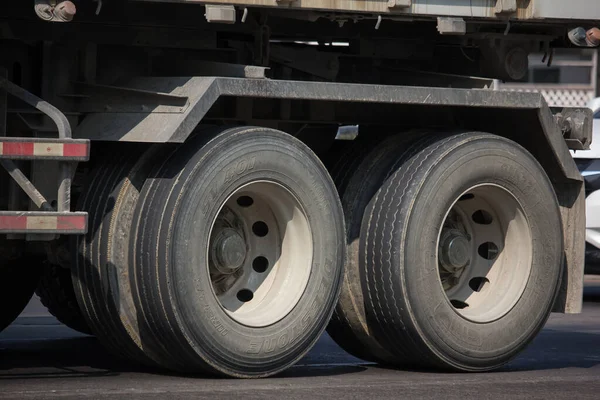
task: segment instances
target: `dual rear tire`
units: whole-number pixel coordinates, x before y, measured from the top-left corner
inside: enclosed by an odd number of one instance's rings
[[[341,194],[348,227],[348,259],[340,301],[328,330],[336,341],[351,353],[369,360],[400,366],[411,365],[465,371],[482,371],[497,368],[512,359],[532,340],[547,320],[557,293],[561,275],[563,247],[560,214],[553,188],[543,169],[525,149],[507,139],[487,134],[472,132],[459,134],[418,136],[414,138],[393,137],[375,146],[365,154]]]
[[[262,377],[280,372],[299,360],[314,344],[328,323],[337,299],[345,253],[342,209],[333,183],[323,165],[305,145],[292,137],[277,131],[260,128],[234,128],[204,131],[180,148],[152,148],[137,154],[126,152],[116,156],[109,166],[101,166],[93,176],[81,207],[92,212],[90,233],[79,241],[79,251],[73,277],[79,302],[94,333],[114,352],[141,363],[186,372],[200,372],[233,377]]]
[[[324,166],[304,144],[281,132],[256,127],[206,130],[181,147],[133,147],[114,154],[112,161],[96,168],[80,206],[90,212],[90,234],[79,240],[73,278],[80,306],[91,330],[115,353],[145,365],[233,377],[265,377],[283,371],[302,357],[314,344],[336,309],[327,329],[336,342],[357,357],[394,366],[412,365],[464,371],[482,371],[497,368],[512,359],[532,340],[548,318],[561,280],[563,247],[560,214],[552,186],[542,167],[525,149],[507,139],[483,133],[433,134],[413,133],[377,141],[359,141],[343,150],[331,168],[342,202]]]

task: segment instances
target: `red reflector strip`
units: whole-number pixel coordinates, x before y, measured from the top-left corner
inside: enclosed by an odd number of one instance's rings
[[[86,230],[87,220],[86,216],[59,216],[57,219],[57,230],[67,230],[84,231]]]
[[[23,216],[18,216],[14,217],[10,216],[0,216],[0,230],[17,230],[19,231],[27,229],[27,217]]]
[[[30,142],[5,142],[3,144],[2,155],[11,156],[29,156],[33,155],[34,151],[34,144]]]
[[[52,233],[75,234],[82,234],[87,232],[87,213],[78,212],[74,213],[36,212],[0,212],[0,232],[5,233]]]
[[[89,140],[78,140],[70,139],[66,140],[48,139],[32,139],[10,138],[2,138],[0,141],[0,157],[4,158],[25,159],[47,159],[62,160],[85,161],[89,159]]]
[[[88,145],[86,144],[64,144],[63,152],[63,156],[68,157],[87,157],[89,152]]]

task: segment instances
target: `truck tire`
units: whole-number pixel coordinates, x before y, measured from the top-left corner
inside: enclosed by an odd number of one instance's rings
[[[424,141],[423,132],[405,132],[385,139],[357,141],[354,148],[341,155],[340,160],[332,170],[332,176],[336,182],[344,210],[347,233],[347,257],[340,297],[327,331],[337,344],[353,356],[369,361],[385,364],[395,364],[396,358],[382,346],[375,336],[374,331],[366,317],[363,293],[365,289],[360,274],[361,255],[359,248],[362,221],[365,209],[385,180],[403,161],[417,150],[419,146],[409,147],[409,144],[418,140]]]
[[[325,159],[325,163],[335,183],[344,211],[347,234],[347,246],[346,263],[343,275],[339,299],[327,328],[327,332],[338,345],[352,356],[371,362],[383,362],[384,358],[376,356],[384,351],[369,333],[367,327],[360,327],[361,321],[354,309],[360,305],[355,305],[355,300],[362,296],[361,292],[355,293],[356,285],[361,283],[349,278],[352,274],[349,270],[348,264],[352,262],[353,258],[348,249],[351,245],[349,238],[349,232],[352,228],[351,223],[352,219],[351,215],[344,205],[343,201],[347,186],[361,163],[370,150],[377,144],[378,140],[370,137],[360,136],[352,142],[341,141],[334,146]]]
[[[344,192],[354,173],[360,164],[369,152],[382,141],[392,135],[388,132],[384,131],[368,131],[367,134],[358,135],[357,138],[351,141],[345,140],[336,140],[322,160],[333,178],[340,197]]]
[[[291,136],[270,128],[222,128],[202,133],[180,149],[153,173],[144,185],[136,211],[131,247],[130,276],[136,279],[135,299],[147,338],[163,359],[183,366],[182,370],[232,377],[262,377],[275,374],[294,364],[312,347],[326,327],[338,297],[344,258],[344,226],[342,209],[333,183],[324,166],[304,144]]]
[[[34,257],[25,256],[16,260],[2,261],[0,268],[0,332],[10,325],[19,315],[24,309],[32,298],[38,283],[41,271],[41,261]]]
[[[323,161],[331,176],[341,197],[354,172],[366,154],[374,145],[375,140],[370,140],[360,137],[351,142],[336,143],[326,155]]]
[[[72,270],[74,289],[81,311],[91,330],[111,353],[137,364],[156,366],[151,348],[144,347],[143,336],[139,329],[138,312],[134,305],[131,292],[135,289],[128,275],[129,241],[131,222],[140,189],[154,164],[160,160],[163,153],[168,154],[171,147],[160,146],[148,149],[144,146],[120,143],[99,162],[91,173],[79,201],[78,208],[89,212],[89,227],[87,235],[77,238],[77,252]]]
[[[367,318],[374,325],[380,343],[397,357],[397,363],[464,371],[483,371],[497,368],[512,359],[535,337],[549,316],[559,287],[563,265],[563,237],[559,208],[553,188],[545,172],[531,154],[517,144],[507,139],[484,133],[470,132],[433,139],[427,147],[408,159],[387,179],[367,208],[362,227],[360,248],[365,259],[360,271],[366,284],[365,303]]]
[[[72,329],[82,333],[90,335],[92,333],[84,317],[81,312],[74,290],[71,275],[71,270],[57,265],[45,262],[43,265],[40,280],[36,292],[41,302],[54,317],[60,322]]]

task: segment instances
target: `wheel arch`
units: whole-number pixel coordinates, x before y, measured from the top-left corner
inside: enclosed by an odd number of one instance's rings
[[[75,137],[101,141],[161,143],[184,143],[200,122],[219,120],[264,122],[269,124],[293,121],[304,124],[338,125],[343,124],[397,126],[408,128],[434,126],[453,127],[490,132],[513,139],[529,150],[544,167],[552,180],[557,182],[582,181],[568,149],[566,139],[541,94],[500,91],[488,89],[469,89],[441,87],[422,87],[290,81],[263,79],[213,77],[139,77],[131,80],[123,87],[91,86],[90,101],[81,104],[81,111],[87,113],[75,131]],[[582,122],[574,146],[580,148],[588,147],[591,140],[591,125]],[[585,111],[576,110],[584,115],[581,121],[587,121]]]

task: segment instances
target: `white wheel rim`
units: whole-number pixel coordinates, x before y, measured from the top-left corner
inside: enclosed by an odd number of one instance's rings
[[[438,237],[437,256],[440,281],[447,297],[455,311],[465,318],[474,322],[483,323],[494,321],[506,315],[520,299],[527,284],[531,270],[532,256],[532,238],[530,226],[518,200],[505,189],[496,185],[486,184],[473,187],[462,194],[448,211]]]
[[[278,322],[291,312],[300,299],[308,283],[312,267],[313,251],[312,236],[308,219],[299,201],[288,189],[277,183],[269,181],[257,181],[238,188],[224,203],[212,225],[207,258],[214,293],[225,312],[238,323],[252,327],[264,327]]]

